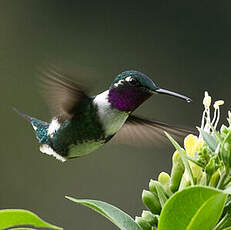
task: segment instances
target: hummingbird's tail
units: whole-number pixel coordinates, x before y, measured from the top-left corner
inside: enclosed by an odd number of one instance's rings
[[[14,107],[12,107],[13,111],[14,111],[22,117],[27,120],[31,122],[31,121],[33,118],[28,115],[21,112]]]
[[[49,123],[42,121],[36,118],[30,116],[21,112],[15,108],[12,109],[18,114],[25,119],[29,121],[35,131],[36,138],[39,140],[39,143],[44,144],[49,144],[49,139],[47,133],[49,125]]]
[[[15,108],[12,109],[22,117],[30,122],[32,126],[35,131],[35,135],[41,145],[40,146],[40,151],[49,155],[51,155],[55,157],[57,159],[63,162],[66,160],[64,157],[57,153],[55,151],[51,146],[49,131],[49,128],[50,124],[46,122],[40,120],[36,118],[30,116],[19,111]]]

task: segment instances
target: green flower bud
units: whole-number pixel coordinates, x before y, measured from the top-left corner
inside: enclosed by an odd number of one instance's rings
[[[146,221],[151,225],[153,226],[158,224],[158,217],[155,215],[154,215],[149,211],[144,210],[142,213],[142,218]]]
[[[216,187],[219,181],[220,177],[220,175],[218,171],[216,171],[212,176],[210,180],[209,186],[214,187]]]
[[[179,188],[180,184],[184,171],[185,170],[184,165],[180,156],[178,152],[177,151],[173,154],[172,161],[172,165],[171,176],[170,189],[172,192],[176,192]]]
[[[143,202],[148,209],[154,214],[160,214],[161,210],[161,206],[158,198],[157,195],[149,191],[143,190],[142,197]]]
[[[212,157],[211,157],[208,163],[205,168],[205,172],[210,176],[215,172],[217,168],[216,167],[216,161],[215,160],[216,156]]]
[[[170,183],[170,178],[169,174],[165,172],[161,172],[158,177],[158,181],[165,187],[167,184],[167,187]]]
[[[163,187],[167,196],[170,197],[172,195],[172,191],[170,189],[170,181],[171,179],[168,173],[164,172],[161,172],[158,177],[158,180]]]
[[[207,145],[204,145],[200,151],[198,152],[199,160],[198,158],[198,163],[199,163],[205,167],[208,162],[210,159],[210,157],[212,153],[210,149],[209,149]]]
[[[155,181],[151,179],[149,183],[149,190],[153,193],[158,196],[155,184]]]
[[[152,226],[145,220],[141,217],[135,217],[135,221],[139,226],[140,224],[140,227],[144,230],[152,230]]]
[[[167,190],[165,190],[165,188],[159,183],[161,182],[156,181],[151,179],[149,184],[150,192],[154,191],[157,193],[155,193],[159,199],[161,206],[162,207],[163,207],[168,198],[169,197],[173,194],[169,194]]]

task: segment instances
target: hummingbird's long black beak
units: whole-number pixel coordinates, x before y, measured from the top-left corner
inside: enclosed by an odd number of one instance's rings
[[[192,99],[183,95],[164,89],[158,88],[153,91],[160,94],[164,94],[180,98],[187,101],[189,104],[192,100]]]

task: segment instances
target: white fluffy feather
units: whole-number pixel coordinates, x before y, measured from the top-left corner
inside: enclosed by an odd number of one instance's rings
[[[124,112],[118,110],[113,108],[111,104],[108,100],[109,90],[108,90],[96,96],[93,102],[97,107],[98,109],[98,115],[100,119],[100,121],[103,125],[105,132],[106,136],[109,136],[115,134],[122,126],[126,120],[128,116],[128,113]]]
[[[57,118],[54,118],[51,122],[48,128],[48,132],[46,133],[50,136],[53,137],[54,133],[60,128],[60,123],[59,123]]]
[[[66,161],[66,159],[54,151],[50,146],[46,144],[42,144],[40,147],[40,151],[43,153],[47,154],[51,156],[53,156],[58,160],[62,161],[62,162]]]

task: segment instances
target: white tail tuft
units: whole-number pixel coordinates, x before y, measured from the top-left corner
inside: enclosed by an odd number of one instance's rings
[[[66,160],[66,159],[54,151],[50,146],[46,144],[42,144],[40,147],[40,150],[41,152],[54,157],[58,160],[62,161],[63,162],[67,161]]]

